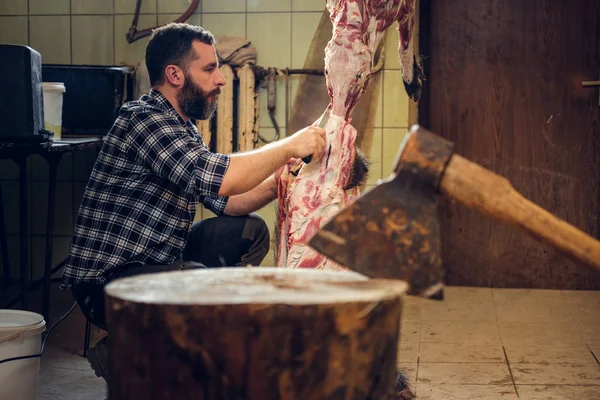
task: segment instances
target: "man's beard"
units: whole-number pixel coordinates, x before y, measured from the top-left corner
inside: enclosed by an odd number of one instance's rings
[[[193,83],[191,76],[186,74],[184,86],[177,96],[177,101],[182,112],[189,117],[198,120],[208,120],[212,117],[217,107],[217,102],[216,97],[220,92],[219,88],[207,93]],[[214,100],[209,100],[209,96],[214,96]]]

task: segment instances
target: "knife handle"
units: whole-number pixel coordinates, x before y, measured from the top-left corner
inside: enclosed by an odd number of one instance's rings
[[[303,157],[302,159],[304,163],[309,164],[312,160],[312,155],[308,155],[310,156]]]

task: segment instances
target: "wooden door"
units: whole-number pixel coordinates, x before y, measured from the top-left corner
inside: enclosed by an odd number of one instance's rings
[[[423,56],[427,78],[424,94],[419,106],[419,123],[456,143],[456,152],[508,178],[519,192],[542,207],[596,238],[600,237],[600,111],[598,87],[584,88],[580,82],[600,79],[600,0],[562,1],[558,0],[420,0],[420,51]],[[550,247],[462,206],[443,200],[440,206],[443,255],[448,284],[499,287],[519,287],[577,289],[600,289],[600,273],[568,259]]]

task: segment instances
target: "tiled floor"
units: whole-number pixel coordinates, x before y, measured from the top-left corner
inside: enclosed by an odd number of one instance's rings
[[[407,374],[419,400],[469,399],[586,400],[600,400],[600,292],[469,288],[446,288],[446,299],[442,302],[407,297],[404,304],[399,352],[399,365]],[[55,329],[41,363],[39,399],[106,399],[105,383],[93,374],[86,361],[80,356],[84,324],[83,318],[77,308],[71,316]],[[96,330],[94,341],[100,336]]]
[[[600,292],[470,288],[446,288],[446,299],[442,302],[407,297],[405,302],[399,351],[399,365],[407,371],[418,399],[526,399],[533,400],[600,399]]]

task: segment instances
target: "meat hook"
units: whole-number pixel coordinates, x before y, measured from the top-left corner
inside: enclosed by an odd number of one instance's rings
[[[157,28],[167,24],[162,24],[149,28],[138,31],[137,29],[137,25],[139,17],[141,5],[141,0],[136,0],[136,7],[134,17],[132,21],[132,24],[129,30],[126,34],[126,38],[128,43],[132,43],[147,36],[151,35],[152,31]],[[186,22],[197,8],[200,0],[191,0],[190,5],[183,15],[178,18],[172,22],[179,23]]]

